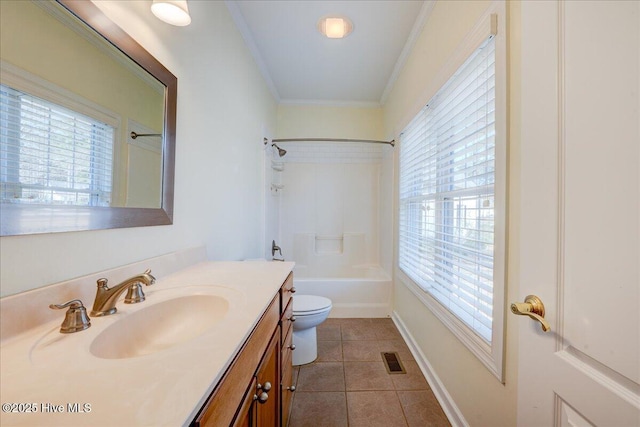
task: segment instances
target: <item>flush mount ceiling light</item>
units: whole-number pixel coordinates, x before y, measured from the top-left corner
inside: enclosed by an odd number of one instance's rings
[[[151,8],[153,14],[161,20],[172,25],[179,26],[185,26],[191,24],[191,17],[190,17],[186,0],[153,0]]]
[[[324,35],[329,38],[335,39],[336,38],[343,38],[350,34],[353,30],[353,24],[348,18],[339,16],[327,16],[320,19],[318,23],[318,30]]]

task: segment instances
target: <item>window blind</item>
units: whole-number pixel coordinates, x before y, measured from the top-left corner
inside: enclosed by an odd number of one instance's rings
[[[78,112],[4,85],[0,85],[0,196],[2,203],[34,203],[85,206],[109,206],[112,187],[113,149],[115,128]]]
[[[406,128],[401,137],[399,195],[399,268],[420,287],[431,295],[487,342],[491,344],[492,332],[495,182],[495,42],[492,37],[469,57]]]

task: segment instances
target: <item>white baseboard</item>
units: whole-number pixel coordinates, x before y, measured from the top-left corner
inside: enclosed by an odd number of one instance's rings
[[[453,427],[470,427],[463,415],[447,391],[424,354],[416,342],[397,312],[393,311],[391,318],[405,340],[410,350],[444,412]]]

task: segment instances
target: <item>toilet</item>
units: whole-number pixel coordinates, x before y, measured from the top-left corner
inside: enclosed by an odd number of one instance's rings
[[[293,323],[293,343],[295,346],[295,351],[293,351],[293,366],[307,364],[313,362],[317,357],[317,340],[316,327],[327,319],[332,307],[332,303],[330,299],[324,297],[311,295],[295,295],[293,298],[293,316],[297,319]]]

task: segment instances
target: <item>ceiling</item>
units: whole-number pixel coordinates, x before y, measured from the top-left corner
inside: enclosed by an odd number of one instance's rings
[[[378,106],[383,104],[412,46],[424,23],[431,1],[378,0],[370,1],[361,0],[337,1],[287,0],[283,1],[227,0],[226,4],[252,53],[272,93],[279,102],[285,104],[312,104]],[[317,29],[318,20],[327,15],[340,15],[348,17],[353,23],[353,33],[342,39],[329,39],[320,34]]]

